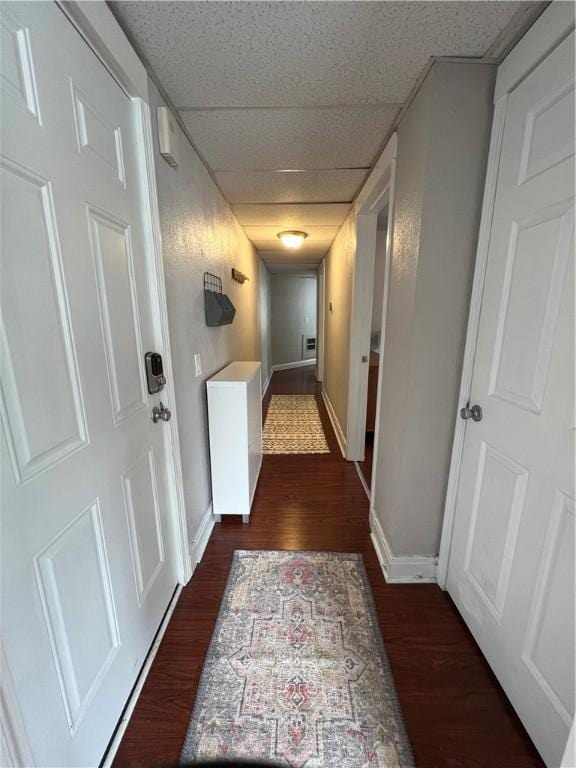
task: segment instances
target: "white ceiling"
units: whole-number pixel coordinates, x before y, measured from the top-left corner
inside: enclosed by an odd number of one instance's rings
[[[355,196],[364,181],[400,111],[432,56],[485,57],[519,34],[527,18],[541,7],[542,3],[472,1],[334,2],[285,1],[253,2],[235,0],[231,2],[113,2],[111,6],[128,35],[177,110],[191,138],[257,249],[276,270],[291,264],[314,265],[325,255]],[[303,229],[310,234],[300,252],[286,252],[275,235],[283,228]]]

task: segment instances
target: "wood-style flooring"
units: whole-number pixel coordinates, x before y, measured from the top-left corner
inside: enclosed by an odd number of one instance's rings
[[[265,456],[249,525],[243,526],[240,519],[227,519],[215,528],[201,563],[182,593],[115,759],[114,766],[153,767],[176,765],[193,706],[195,692],[235,549],[304,550],[326,550],[363,553],[377,607],[381,628],[418,768],[525,768],[544,765],[448,595],[434,584],[386,585],[369,536],[367,499],[353,464],[343,461],[323,403],[318,395],[319,409],[332,453],[328,455]],[[263,406],[272,393],[319,393],[310,367],[275,373]]]

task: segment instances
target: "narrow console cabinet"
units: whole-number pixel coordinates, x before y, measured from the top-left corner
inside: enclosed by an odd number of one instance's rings
[[[242,515],[244,523],[248,523],[251,505],[256,488],[262,460],[262,415],[261,366],[259,362],[247,362],[239,361],[231,363],[207,381],[207,390],[213,507],[213,512],[217,519],[222,515]]]

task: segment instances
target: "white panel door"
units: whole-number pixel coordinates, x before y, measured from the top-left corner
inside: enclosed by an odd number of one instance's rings
[[[515,88],[508,98],[470,400],[483,408],[483,420],[467,422],[447,587],[547,764],[559,766],[574,712],[574,205],[574,39],[573,33]]]
[[[1,193],[2,208],[1,279],[2,545],[2,641],[34,761],[39,766],[95,766],[99,763],[177,583],[168,516],[166,426],[152,423],[142,356],[159,345],[144,238],[143,173],[140,157],[137,105],[126,96],[54,3],[4,3],[1,8],[2,36],[1,94],[2,98]]]

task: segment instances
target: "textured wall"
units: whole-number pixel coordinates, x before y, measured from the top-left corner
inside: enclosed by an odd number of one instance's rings
[[[272,365],[296,362],[302,360],[302,334],[314,335],[316,331],[317,297],[317,280],[315,276],[292,276],[288,274],[273,274],[271,278],[272,342]]]
[[[395,555],[437,555],[439,545],[472,280],[491,121],[494,72],[493,66],[436,62],[399,126],[393,245],[387,313],[377,465],[377,482],[373,492],[375,510]]]
[[[352,291],[352,278],[356,244],[354,215],[350,214],[338,234],[329,252],[325,258],[325,290],[324,371],[323,386],[333,406],[337,419],[344,434],[346,434],[348,387],[351,303]],[[329,304],[332,300],[333,312],[329,311]]]
[[[183,134],[179,132],[180,163],[177,169],[171,168],[158,153],[155,110],[163,102],[154,84],[150,81],[150,102],[152,111],[155,157],[167,298],[182,456],[185,497],[191,543],[211,500],[205,380],[232,360],[260,360],[260,260],[210,176]],[[237,313],[232,325],[209,329],[204,322],[203,274],[206,270],[222,277],[224,289],[236,307]],[[241,285],[232,281],[230,276],[233,265],[249,276],[249,281]],[[195,377],[194,353],[201,353],[202,375]]]

